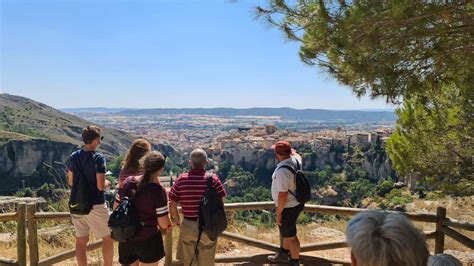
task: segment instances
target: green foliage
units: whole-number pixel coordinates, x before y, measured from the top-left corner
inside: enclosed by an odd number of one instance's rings
[[[297,219],[297,224],[307,224],[312,222],[312,220],[310,214],[303,211],[303,212],[300,213]]]
[[[409,194],[405,193],[402,189],[394,189],[385,195],[385,197],[380,204],[380,207],[384,209],[395,209],[404,210],[406,204],[413,202],[413,198]]]
[[[230,161],[226,160],[225,160],[219,164],[218,173],[217,173],[220,179],[222,180],[226,180],[228,176],[232,166],[232,164]]]
[[[377,185],[377,193],[378,195],[383,197],[384,196],[392,190],[394,185],[394,182],[389,180],[385,180],[383,181]]]
[[[36,197],[36,193],[31,188],[27,187],[27,188],[17,191],[14,195],[14,196],[19,197]]]
[[[438,85],[447,81],[459,81],[472,74],[472,33],[470,26],[474,18],[474,4],[469,1],[454,2],[436,1],[431,2],[415,1],[297,1],[269,0],[267,7],[257,7],[257,16],[282,30],[288,39],[300,42],[300,58],[304,63],[321,67],[342,83],[351,87],[358,97],[368,94],[372,97],[385,97],[388,101],[397,102],[401,97],[408,99],[415,95],[432,95],[440,92]]]
[[[457,86],[443,86],[441,96],[435,99],[431,99],[428,106],[422,103],[422,99],[412,100],[406,100],[401,108],[397,110],[399,117],[396,130],[387,143],[387,150],[394,167],[399,174],[408,177],[418,179],[418,183],[436,190],[441,190],[446,193],[456,195],[474,195],[473,161],[474,151],[474,122],[472,118],[474,108],[471,101],[467,100],[467,91],[460,90]]]
[[[113,176],[118,177],[120,173],[120,171],[122,167],[122,162],[124,158],[124,156],[116,156],[111,162],[107,163],[107,169],[111,171]]]
[[[349,188],[349,193],[350,197],[349,199],[352,204],[357,205],[361,202],[360,201],[366,198],[373,197],[376,193],[376,185],[370,182],[369,180],[365,179],[359,179],[355,181],[350,183]]]
[[[446,195],[441,191],[432,191],[427,193],[425,199],[428,200],[437,200],[445,197]]]
[[[188,171],[188,160],[186,155],[184,154],[172,154],[174,155],[168,157],[166,161],[165,168],[165,173],[163,174],[168,174],[173,173],[173,175],[178,174],[184,173],[184,172]]]
[[[472,22],[474,18],[474,4],[470,1],[343,1],[297,1],[269,0],[267,7],[257,7],[258,16],[283,31],[287,38],[300,43],[300,59],[307,64],[321,67],[343,84],[350,86],[358,97],[369,94],[372,98],[383,97],[389,102],[398,103],[403,99],[403,106],[396,111],[399,117],[396,131],[387,144],[389,155],[398,173],[409,178],[417,178],[421,180],[420,184],[455,195],[474,195],[474,177],[472,168],[474,152],[473,90],[474,78],[474,55],[472,47]],[[353,174],[346,171],[350,180],[360,179],[360,171]],[[374,155],[382,149],[378,138]],[[350,166],[354,169],[358,162],[352,161]],[[349,155],[353,152],[348,146]]]

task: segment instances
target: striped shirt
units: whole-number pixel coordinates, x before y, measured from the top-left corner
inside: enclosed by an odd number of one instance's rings
[[[194,170],[194,169],[179,176],[173,185],[169,193],[169,199],[175,202],[180,203],[184,217],[194,219],[198,217],[199,204],[205,193],[207,186],[207,176],[205,170]],[[225,197],[226,193],[222,184],[217,175],[212,175],[212,186],[216,191],[219,197]]]

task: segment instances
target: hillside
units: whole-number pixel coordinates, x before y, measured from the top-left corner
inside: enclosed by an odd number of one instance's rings
[[[335,121],[358,122],[391,121],[395,121],[396,115],[390,111],[369,111],[351,110],[343,111],[316,109],[304,109],[282,108],[250,108],[246,109],[224,108],[156,108],[152,109],[130,110],[125,110],[117,113],[123,115],[163,115],[186,114],[200,115],[227,116],[276,116],[281,117],[282,120],[295,121]]]
[[[93,123],[76,116],[62,112],[44,104],[23,97],[6,94],[0,94],[0,194],[10,194],[23,187],[37,188],[46,183],[60,186],[64,185],[65,163],[70,154],[82,144],[81,135],[84,127]],[[129,133],[119,130],[101,127],[104,139],[99,149],[110,161],[120,155],[124,155],[132,142],[136,137]],[[159,150],[170,156],[176,155],[174,149],[167,145],[154,145],[154,148]]]
[[[81,135],[83,127],[92,123],[70,114],[62,112],[44,104],[23,97],[6,94],[0,94],[0,130],[18,133],[27,136],[35,138],[44,138],[51,141],[55,141],[81,145]],[[125,153],[127,149],[133,140],[134,136],[126,132],[108,128],[103,128],[104,141],[100,148],[102,152],[109,156],[109,157]],[[9,138],[16,139],[20,135],[6,135],[4,132],[0,137],[0,141],[5,141]]]

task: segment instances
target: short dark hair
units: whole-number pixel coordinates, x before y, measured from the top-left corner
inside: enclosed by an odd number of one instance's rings
[[[93,141],[101,136],[101,130],[100,128],[96,126],[91,125],[84,128],[82,134],[82,139],[85,144],[91,144]]]

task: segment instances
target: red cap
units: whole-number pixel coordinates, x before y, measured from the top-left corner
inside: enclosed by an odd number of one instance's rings
[[[280,155],[287,156],[295,153],[294,149],[292,149],[290,143],[286,141],[278,141],[277,143],[271,146],[271,147],[275,152],[276,153]]]

